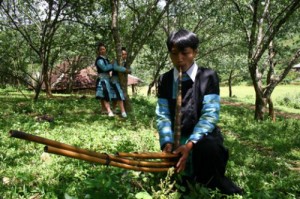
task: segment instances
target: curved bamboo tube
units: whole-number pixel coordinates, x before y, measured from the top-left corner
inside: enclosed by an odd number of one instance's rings
[[[147,152],[141,153],[135,152],[133,153],[120,152],[116,153],[116,156],[122,157],[126,157],[142,159],[172,159],[180,157],[178,156],[180,155],[176,154],[161,152]]]
[[[11,137],[18,138],[42,144],[48,145],[48,147],[54,148],[62,150],[67,151],[73,152],[77,154],[85,155],[90,157],[94,157],[106,162],[117,162],[123,164],[134,166],[156,167],[158,168],[171,167],[176,165],[176,161],[141,161],[134,159],[127,159],[123,157],[133,157],[139,159],[146,159],[144,158],[153,159],[161,159],[174,158],[179,156],[174,154],[169,154],[161,152],[155,153],[145,153],[139,154],[135,153],[131,156],[130,153],[122,153],[120,154],[130,154],[126,156],[120,156],[119,153],[115,156],[102,153],[99,153],[92,151],[87,150],[70,145],[65,144],[60,142],[33,135],[24,132],[12,130],[9,133]]]
[[[91,156],[90,156],[72,151],[61,149],[49,146],[45,146],[44,150],[46,152],[73,158],[87,161],[109,166],[113,166],[126,169],[138,171],[151,172],[165,172],[169,170],[169,168],[153,168],[137,166],[130,165],[124,164],[117,162],[111,161],[107,161],[107,160]]]

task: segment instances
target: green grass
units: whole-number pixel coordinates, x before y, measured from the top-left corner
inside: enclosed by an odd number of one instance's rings
[[[276,109],[287,112],[292,113],[300,114],[300,106],[299,108],[295,108],[292,103],[289,107],[287,103],[286,104],[283,100],[287,98],[296,103],[294,104],[300,104],[300,86],[298,85],[280,85],[276,87],[271,96],[274,104],[275,109]],[[221,87],[220,90],[220,94],[222,99],[229,100],[233,100],[250,104],[254,105],[255,103],[255,92],[253,87],[251,86],[233,86],[232,89],[232,93],[233,97],[230,99],[228,98],[229,94],[229,92],[228,87]]]
[[[35,103],[29,98],[25,99],[22,94],[12,89],[0,90],[0,179],[0,198],[112,198],[157,198],[164,199],[179,198],[180,193],[178,191],[181,187],[173,182],[172,173],[146,173],[99,165],[51,154],[49,159],[43,159],[43,145],[8,137],[8,133],[10,129],[18,130],[99,152],[113,154],[117,152],[154,151],[159,151],[158,143],[155,126],[155,98],[142,95],[131,98],[134,111],[126,120],[119,117],[111,118],[100,114],[99,104],[92,95],[83,98],[79,95],[57,95],[53,98],[47,99],[42,95],[39,101]],[[257,122],[253,121],[253,112],[242,106],[236,107],[223,105],[222,108],[220,125],[225,136],[225,145],[230,149],[230,159],[228,163],[227,175],[245,190],[245,196],[236,196],[227,198],[278,198],[291,199],[300,197],[300,173],[296,169],[300,167],[300,121],[278,117],[275,124],[271,121]],[[213,196],[220,198],[220,193],[208,190],[195,184],[191,193],[184,198],[208,198]],[[46,114],[53,116],[54,122],[38,122],[36,117]],[[236,99],[242,101],[247,97],[247,93],[242,89],[238,89],[246,97],[242,97],[235,91]],[[32,94],[25,91],[26,95]]]

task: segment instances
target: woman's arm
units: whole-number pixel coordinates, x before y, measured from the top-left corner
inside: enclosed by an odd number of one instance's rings
[[[105,64],[104,60],[103,59],[99,59],[97,62],[97,67],[99,67],[102,71],[107,72],[112,70],[113,69],[113,65],[111,64]]]

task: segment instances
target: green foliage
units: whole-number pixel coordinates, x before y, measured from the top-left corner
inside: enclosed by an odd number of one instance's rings
[[[277,98],[277,103],[281,105],[282,105],[292,108],[296,109],[300,109],[300,93],[292,93],[294,94],[289,93],[284,96],[283,96],[278,99]]]
[[[282,82],[284,84],[289,84],[295,82],[297,82],[297,78],[298,80],[300,77],[300,73],[295,71],[290,71],[287,76],[286,76]]]
[[[297,198],[299,195],[299,181],[299,173],[291,171],[292,165],[297,161],[299,165],[299,133],[297,133],[300,124],[299,121],[292,119],[279,118],[275,123],[271,121],[257,122],[252,121],[252,112],[242,107],[223,106],[222,114],[222,121],[221,126],[226,137],[227,146],[231,149],[230,153],[231,159],[228,164],[228,176],[237,175],[236,179],[244,188],[251,198]],[[257,190],[253,193],[251,190]]]
[[[171,198],[175,199],[180,197],[180,195],[178,192],[174,192],[174,188],[175,188],[176,181],[172,180],[172,178],[171,178],[174,174],[174,168],[173,168],[169,170],[167,175],[165,179],[161,179],[159,185],[159,190],[156,190],[152,189],[153,194],[152,195],[154,199],[171,199]]]
[[[0,101],[1,105],[0,114],[0,195],[4,198],[84,198],[173,199],[183,198],[187,199],[198,198],[224,198],[218,190],[210,190],[198,184],[190,184],[190,194],[183,195],[186,189],[174,180],[179,177],[172,169],[167,173],[146,173],[99,165],[55,155],[44,153],[42,145],[13,138],[9,138],[8,133],[10,129],[19,130],[90,150],[111,154],[118,152],[153,151],[160,151],[155,126],[155,99],[137,96],[132,98],[134,112],[126,119],[117,116],[112,118],[100,114],[99,102],[92,96],[82,97],[75,95],[57,95],[53,98],[49,99],[42,97],[36,104],[30,99],[25,99],[23,95],[12,88],[6,89],[0,89]],[[300,147],[299,129],[300,125],[298,120],[278,118],[276,123],[268,121],[258,123],[253,121],[252,111],[242,106],[236,107],[223,105],[222,108],[220,125],[225,136],[225,144],[230,150],[230,159],[228,163],[227,175],[245,190],[245,196],[231,196],[226,198],[296,198],[300,196],[300,184],[299,173],[292,169],[299,167]],[[37,119],[44,114],[54,118],[51,122]]]

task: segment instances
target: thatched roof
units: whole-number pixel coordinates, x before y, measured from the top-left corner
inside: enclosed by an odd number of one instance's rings
[[[54,90],[66,90],[69,84],[72,82],[72,86],[73,90],[90,89],[95,87],[97,75],[97,72],[95,71],[93,66],[88,67],[74,72],[73,78],[70,77],[70,71],[66,71],[62,70],[56,72],[52,74],[51,79],[51,89]]]
[[[135,85],[143,82],[141,79],[135,76],[129,74],[128,77],[128,83],[127,81],[129,87],[130,84],[131,85]]]
[[[70,78],[71,71],[68,62],[63,62],[54,69],[51,76],[51,87],[52,91],[58,91],[67,90],[68,86],[71,82],[73,82],[72,87],[73,90],[94,89],[95,89],[96,85],[97,74],[96,67],[92,65],[85,68],[79,70],[75,70],[73,74],[73,78]],[[142,80],[132,75],[128,75],[128,85],[135,85],[142,82]]]

